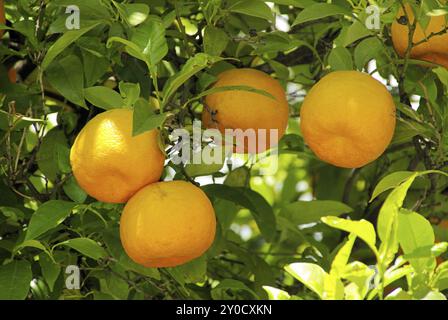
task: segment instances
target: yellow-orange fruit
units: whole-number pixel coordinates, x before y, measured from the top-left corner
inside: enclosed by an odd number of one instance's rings
[[[137,263],[147,267],[171,267],[183,264],[200,256],[210,247],[214,240],[216,229],[216,220],[214,210],[208,198],[202,190],[190,183],[183,181],[172,181],[170,182],[160,182],[148,185],[131,198],[125,207],[120,222],[120,236],[122,244],[129,257]]]
[[[426,61],[442,65],[443,66],[448,67],[448,33],[445,31],[442,35],[433,36],[433,34],[439,33],[447,28],[446,16],[434,16],[430,18],[429,23],[424,30],[418,22],[412,39],[413,44],[419,44],[412,47],[410,54],[411,58],[423,61]],[[408,24],[403,17],[408,16],[411,25],[414,21],[414,13],[410,4],[405,4],[406,12],[401,8],[395,20],[392,25],[391,31],[394,48],[401,57],[405,57],[409,42],[409,31]]]
[[[163,171],[165,158],[158,145],[158,131],[154,130],[132,137],[133,111],[128,109],[114,109],[100,114],[91,120],[80,132],[71,148],[70,159],[74,175],[80,186],[90,195],[100,201],[112,203],[124,203],[139,190],[146,185],[159,180]]]
[[[240,90],[232,90],[214,93],[207,96],[205,100],[205,107],[202,116],[202,120],[206,128],[218,129],[224,134],[226,129],[239,129],[245,132],[252,131],[255,138],[254,143],[251,144],[244,139],[236,138],[238,146],[234,150],[239,153],[256,153],[263,152],[271,146],[274,146],[284,134],[288,123],[288,103],[286,99],[286,94],[279,82],[267,74],[258,70],[246,68],[240,69],[233,69],[225,71],[219,74],[217,82],[212,87],[217,88],[227,86],[246,86],[267,92],[273,96],[271,97],[259,93]]]
[[[367,74],[355,71],[337,71],[329,74],[316,83],[308,93],[302,105],[300,112],[300,126],[305,141],[308,145],[321,160],[339,167],[350,168],[357,168],[365,165],[377,159],[385,151],[393,136],[396,122],[394,101],[385,86],[375,79]]]

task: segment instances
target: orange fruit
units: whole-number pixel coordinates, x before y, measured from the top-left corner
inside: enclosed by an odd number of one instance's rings
[[[139,190],[146,185],[159,180],[164,168],[164,156],[158,145],[158,131],[154,130],[132,137],[133,111],[128,109],[113,109],[100,114],[91,120],[80,132],[71,148],[70,159],[74,175],[80,186],[90,195],[100,201],[112,203],[124,203]]]
[[[300,126],[305,141],[311,149],[321,160],[339,167],[350,168],[357,168],[365,165],[377,159],[385,150],[393,137],[395,126],[395,106],[392,97],[383,84],[367,74],[355,71],[337,71],[327,75],[314,85],[305,98],[300,111]]]
[[[254,133],[254,141],[251,145],[244,137],[237,137],[235,151],[238,153],[257,153],[262,152],[277,143],[284,134],[287,126],[289,110],[285,91],[278,81],[265,73],[254,69],[246,68],[240,69],[233,69],[225,71],[219,74],[217,82],[212,87],[217,88],[227,86],[246,86],[265,91],[273,96],[271,97],[254,92],[239,90],[233,90],[214,93],[207,96],[205,100],[205,106],[202,116],[202,120],[206,128],[218,129],[224,134],[226,129],[239,129],[243,131],[250,130]],[[276,130],[278,135],[275,138],[275,131],[271,130]],[[271,140],[271,135],[275,140]]]
[[[412,42],[414,44],[421,43],[418,45],[413,47],[411,51],[411,58],[419,60],[431,62],[448,67],[448,33],[444,32],[442,35],[432,36],[429,35],[440,32],[446,29],[447,23],[444,16],[434,16],[430,18],[429,23],[424,30],[418,22],[414,33]],[[391,31],[393,44],[395,49],[400,56],[404,57],[406,53],[409,41],[408,40],[409,30],[407,22],[404,24],[399,23],[399,19],[406,16],[404,11],[401,7],[398,14],[392,25]],[[411,24],[413,23],[415,18],[412,8],[408,3],[405,6],[407,14]]]
[[[215,212],[208,198],[202,190],[190,183],[183,181],[173,181],[169,182],[160,182],[148,185],[131,198],[124,208],[120,223],[120,236],[123,247],[130,258],[137,263],[147,267],[171,267],[183,264],[200,256],[210,247],[215,237],[216,225]]]
[[[2,0],[0,0],[0,24],[6,24],[5,9],[4,5],[4,1]],[[0,39],[3,35],[4,33],[4,30],[0,30]]]

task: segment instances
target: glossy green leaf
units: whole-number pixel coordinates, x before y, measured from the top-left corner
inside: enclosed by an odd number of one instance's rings
[[[269,300],[290,300],[291,297],[286,291],[272,287],[268,286],[263,286],[263,289],[267,292]]]
[[[25,240],[29,240],[34,239],[38,237],[47,231],[52,229],[56,227],[64,221],[70,214],[73,209],[76,205],[75,203],[59,200],[52,200],[47,202],[40,206],[32,216],[26,233]]]
[[[73,238],[75,239],[70,239],[66,241],[59,243],[58,246],[63,245],[71,248],[76,250],[82,254],[93,259],[97,260],[106,258],[107,254],[105,250],[96,242],[88,238]]]
[[[324,285],[325,279],[328,275],[320,266],[312,263],[293,263],[285,267],[285,270],[311,290],[317,294],[321,299],[324,297]]]
[[[91,30],[96,27],[100,25],[100,23],[96,23],[92,25],[78,30],[72,30],[68,31],[59,38],[48,50],[43,61],[41,66],[44,71],[56,57],[69,46],[83,35]],[[80,70],[82,69],[78,69],[78,71]]]
[[[275,235],[276,229],[276,219],[272,208],[268,202],[258,193],[250,189],[238,187],[232,187],[224,185],[214,184],[203,186],[203,189],[209,197],[222,199],[230,201],[250,210],[263,236],[267,241],[272,241]]]
[[[119,93],[107,87],[101,86],[97,86],[84,89],[85,98],[92,104],[97,107],[107,110],[118,108],[122,108],[125,106],[125,102],[122,98]]]
[[[284,217],[289,220],[295,225],[308,224],[306,223],[318,222],[322,217],[329,216],[337,216],[349,213],[353,211],[353,209],[343,203],[337,201],[325,200],[316,200],[312,201],[300,201],[294,202],[290,204],[284,205],[280,212],[280,216]]]
[[[269,21],[273,21],[273,14],[270,8],[266,5],[264,1],[258,0],[241,0],[232,5],[229,9],[230,11],[260,18],[265,19]]]
[[[5,265],[0,266],[0,300],[22,300],[26,298],[28,294],[30,287],[30,283],[32,279],[32,274],[30,262],[21,260],[23,261],[14,261]]]
[[[307,22],[316,20],[324,18],[331,16],[335,16],[346,15],[351,16],[352,12],[345,8],[338,5],[325,3],[317,3],[307,7],[298,14],[294,22],[293,21],[293,26]]]
[[[352,233],[364,241],[365,241],[368,246],[376,253],[376,235],[375,230],[372,224],[368,221],[363,219],[359,221],[353,221],[336,217],[330,217],[323,217],[321,220],[326,224],[330,226],[347,232]]]
[[[376,186],[374,190],[370,199],[370,203],[372,201],[382,193],[386,191],[397,187],[402,183],[412,176],[415,173],[408,171],[399,171],[392,173],[381,179],[379,183]]]

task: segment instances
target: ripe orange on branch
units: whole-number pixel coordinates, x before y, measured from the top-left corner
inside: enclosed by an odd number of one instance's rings
[[[414,45],[410,53],[411,58],[434,63],[442,65],[448,68],[448,37],[446,17],[444,16],[434,16],[430,17],[429,24],[423,29],[420,23],[417,23],[416,28],[414,32],[412,41]],[[406,3],[405,10],[401,7],[394,22],[393,22],[391,31],[394,48],[401,57],[405,57],[408,48],[409,40],[409,28],[408,24],[413,24],[415,20],[415,16],[411,6]]]
[[[71,149],[70,159],[74,175],[80,186],[90,195],[100,201],[112,203],[124,203],[143,187],[160,179],[164,166],[164,156],[158,145],[158,131],[154,130],[132,137],[133,111],[128,109],[114,109],[100,114],[94,118],[85,126],[77,137]]]
[[[302,105],[300,112],[300,126],[305,141],[315,154],[322,160],[339,167],[350,168],[357,168],[365,165],[377,159],[385,151],[393,136],[396,122],[395,115],[395,106],[392,97],[384,85],[369,75],[355,71],[337,71],[329,74],[321,79],[308,93]]]
[[[202,116],[202,120],[206,128],[218,129],[223,133],[228,129],[254,130],[257,135],[256,145],[252,146],[245,143],[244,148],[242,153],[256,153],[265,151],[269,146],[277,143],[280,138],[284,135],[288,121],[288,103],[286,99],[286,94],[279,82],[267,74],[258,70],[247,68],[233,69],[225,71],[219,74],[217,82],[212,86],[215,88],[229,86],[245,86],[264,91],[272,95],[275,99],[258,93],[241,90],[232,90],[214,93],[207,96],[205,100],[205,107]],[[270,136],[272,130],[277,130],[278,134],[276,141],[271,141]],[[261,129],[267,130],[264,132],[259,130]]]
[[[131,198],[125,207],[120,222],[120,237],[124,248],[129,257],[137,263],[147,267],[171,267],[183,264],[200,256],[210,247],[214,239],[216,230],[216,220],[214,210],[208,198],[202,190],[190,183],[183,181],[172,181],[170,182],[160,182],[148,185]]]

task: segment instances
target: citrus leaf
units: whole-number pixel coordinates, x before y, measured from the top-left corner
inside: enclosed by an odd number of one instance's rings
[[[325,279],[328,275],[320,266],[312,263],[294,263],[286,266],[285,269],[286,271],[303,284],[318,295],[322,299],[324,296],[324,285]]]
[[[47,202],[40,206],[32,216],[26,233],[25,240],[29,240],[34,239],[41,235],[47,231],[54,228],[64,221],[70,214],[73,209],[76,205],[75,203],[59,200],[52,200]]]
[[[68,31],[57,40],[48,50],[46,55],[41,64],[42,70],[45,70],[50,64],[61,52],[78,39],[86,33],[101,24],[100,23],[96,23],[92,25],[78,30],[72,30]]]
[[[320,19],[325,18],[330,16],[343,15],[347,15],[351,16],[352,12],[345,8],[338,5],[333,4],[321,3],[317,3],[307,7],[299,13],[292,25],[293,26],[303,23]]]
[[[30,287],[30,283],[32,279],[32,275],[31,266],[29,262],[25,261],[14,261],[10,263],[2,266],[0,266],[0,300],[22,300],[26,298],[28,294]]]
[[[292,222],[293,224],[298,225],[310,223],[314,222],[318,222],[322,217],[329,216],[338,216],[342,214],[352,213],[353,209],[343,203],[337,201],[327,200],[315,200],[313,201],[299,201],[283,206],[279,214],[280,216],[284,217]]]
[[[57,246],[62,245],[67,246],[77,251],[86,256],[96,260],[102,259],[108,256],[107,255],[106,251],[96,242],[88,238],[74,238],[57,244]]]

